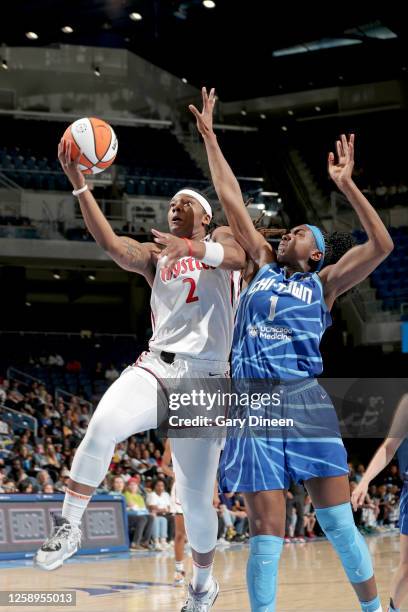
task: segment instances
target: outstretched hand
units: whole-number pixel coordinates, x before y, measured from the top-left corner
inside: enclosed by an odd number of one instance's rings
[[[158,259],[162,261],[165,266],[171,269],[177,262],[181,258],[188,255],[189,251],[188,245],[186,241],[169,233],[161,232],[155,229],[150,230],[154,236],[154,242],[165,247],[162,251]]]
[[[203,107],[201,113],[198,110],[194,105],[189,105],[189,109],[195,117],[197,122],[197,129],[204,138],[213,134],[213,112],[216,100],[214,87],[211,89],[208,95],[206,87],[202,87],[202,93]]]
[[[346,137],[343,133],[338,141],[336,141],[337,158],[338,157],[336,164],[334,152],[330,152],[328,156],[328,171],[331,178],[335,182],[339,189],[341,189],[349,183],[351,182],[354,165],[354,134],[350,134],[348,141]]]

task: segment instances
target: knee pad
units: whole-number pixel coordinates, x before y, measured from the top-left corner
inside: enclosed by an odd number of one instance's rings
[[[75,453],[70,472],[70,478],[76,482],[96,488],[103,480],[107,472],[114,450],[115,444],[115,440],[97,422],[93,424],[91,421],[86,434]]]
[[[276,589],[276,583],[278,571],[278,566],[283,544],[283,538],[269,535],[258,535],[250,538],[250,552],[247,565],[247,583],[252,612],[263,612],[266,608],[271,612],[275,611]]]
[[[350,581],[354,583],[364,582],[373,576],[373,568],[370,555],[364,539],[357,529],[355,525],[350,503],[346,503],[339,505],[315,510],[319,523],[327,537],[335,549],[343,565],[345,571]]]
[[[185,528],[188,539],[192,549],[199,553],[207,553],[214,549],[217,541],[218,521],[217,513],[212,504],[212,499],[204,499],[202,493],[185,487],[181,487],[177,485],[177,494],[183,509]]]

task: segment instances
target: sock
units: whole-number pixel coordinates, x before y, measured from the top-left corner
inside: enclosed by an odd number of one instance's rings
[[[389,611],[390,612],[400,612],[400,609],[396,607],[395,606],[395,605],[392,598],[390,598]]]
[[[175,570],[177,573],[181,573],[184,572],[184,562],[182,561],[176,561],[175,564]]]
[[[213,563],[205,567],[198,566],[193,560],[193,575],[191,584],[195,592],[204,592],[208,590],[211,584],[212,572]]]
[[[65,496],[63,504],[62,513],[63,518],[67,519],[72,525],[77,526],[80,524],[83,515],[92,496],[88,496],[72,491],[67,488],[65,492]]]
[[[361,601],[360,600],[361,610],[364,612],[382,612],[382,608],[380,600],[378,596],[372,600],[367,602]]]
[[[283,538],[275,536],[265,535],[261,535],[250,538],[250,553],[247,565],[247,583],[252,612],[261,612],[267,607],[268,612],[275,611],[276,587],[279,560],[281,555],[283,543]]]

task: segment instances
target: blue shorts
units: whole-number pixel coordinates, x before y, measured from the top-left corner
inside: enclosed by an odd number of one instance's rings
[[[254,427],[250,426],[248,418],[244,427],[237,429],[236,425],[228,428],[227,437],[220,464],[220,487],[222,491],[253,492],[263,490],[287,489],[292,479],[297,483],[311,478],[348,475],[347,454],[341,438],[337,416],[333,405],[327,393],[315,378],[282,387],[280,405],[269,410],[268,415],[283,419],[289,424],[274,430],[269,424]],[[229,412],[229,417],[234,418],[234,413],[243,416],[243,408],[239,407]],[[252,409],[247,409],[247,414],[254,414]],[[263,411],[262,416],[267,414]]]
[[[400,533],[404,535],[408,535],[408,482],[406,479],[401,492],[400,501],[400,508],[399,523]]]

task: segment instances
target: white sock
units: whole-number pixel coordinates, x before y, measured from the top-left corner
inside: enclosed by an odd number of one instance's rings
[[[212,572],[213,563],[205,567],[199,567],[193,560],[193,571],[192,586],[195,592],[203,592],[208,590],[211,584]]]
[[[176,561],[175,564],[175,571],[179,573],[183,572],[184,570],[184,562],[182,561]]]
[[[62,517],[68,520],[74,526],[78,526],[80,523],[83,515],[92,496],[87,496],[73,491],[67,488],[65,492],[65,496],[63,504],[62,513]]]

